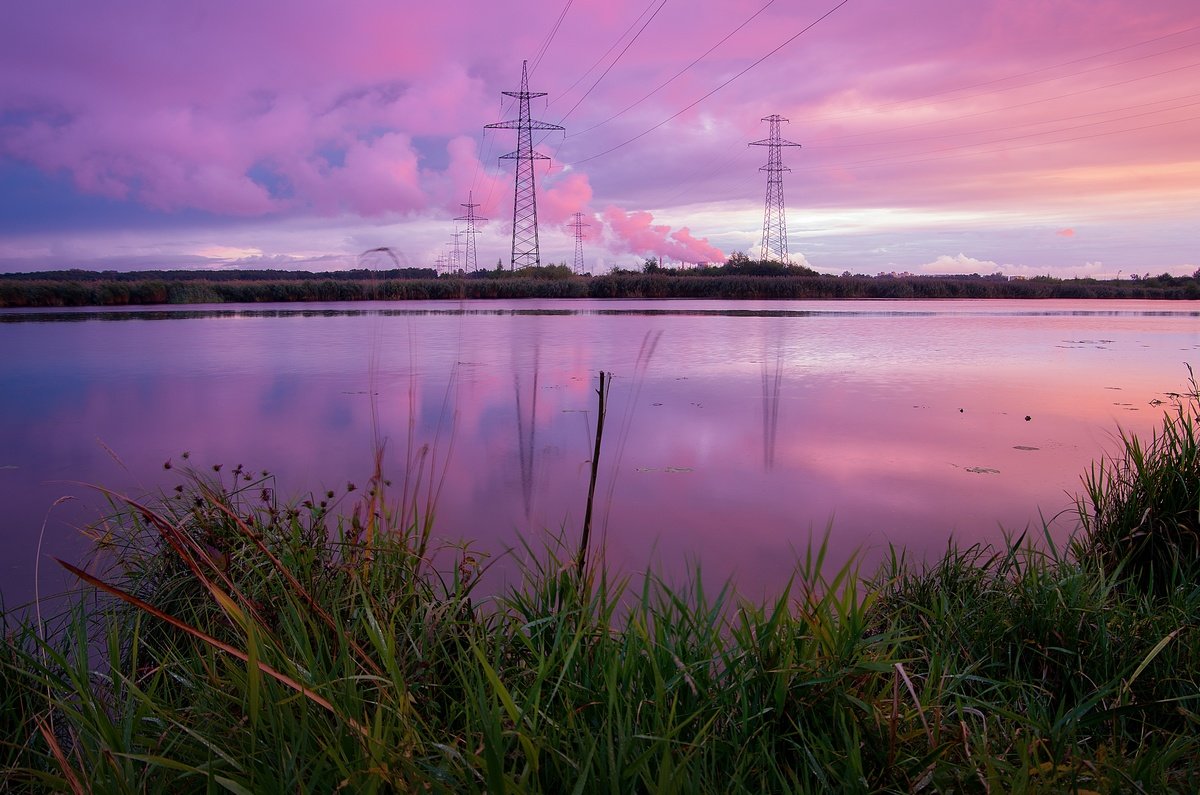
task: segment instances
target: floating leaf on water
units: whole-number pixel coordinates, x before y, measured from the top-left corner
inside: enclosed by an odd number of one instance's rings
[[[1040,449],[1037,447],[1021,445],[1016,445],[1012,448],[1016,450],[1027,451],[1037,451]]]

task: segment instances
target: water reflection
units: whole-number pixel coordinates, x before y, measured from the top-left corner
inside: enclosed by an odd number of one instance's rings
[[[1082,469],[1108,445],[1118,420],[1128,431],[1149,432],[1162,412],[1150,402],[1179,389],[1200,348],[1196,305],[1084,304],[925,304],[785,304],[741,305],[583,302],[560,306],[449,304],[300,311],[274,308],[245,312],[131,313],[145,323],[108,322],[116,313],[70,313],[72,322],[0,322],[0,501],[7,509],[1,528],[0,587],[9,601],[30,595],[37,533],[54,500],[68,494],[81,499],[52,509],[44,552],[77,557],[79,527],[103,511],[102,501],[66,480],[97,483],[137,493],[175,485],[162,463],[186,450],[199,466],[244,464],[277,473],[282,498],[368,480],[376,440],[389,440],[386,475],[400,488],[426,445],[421,505],[436,504],[435,532],[443,543],[472,539],[494,554],[546,530],[574,539],[580,530],[595,423],[595,378],[599,369],[614,372],[597,495],[597,536],[613,566],[634,572],[657,560],[668,573],[682,574],[697,560],[716,582],[731,574],[747,592],[784,582],[797,552],[832,520],[834,553],[902,545],[914,555],[936,554],[951,536],[963,542],[993,540],[1068,507]],[[1064,345],[1064,341],[1105,341],[1103,345]]]
[[[516,412],[520,479],[526,526],[530,526],[533,516],[533,504],[537,449],[537,412],[540,371],[540,334],[536,329],[532,335],[532,363],[523,367],[517,360],[519,353],[515,348],[513,354],[513,382]],[[527,379],[526,396],[523,407],[522,396],[522,379]]]
[[[778,423],[780,396],[783,374],[783,353],[782,332],[777,324],[770,335],[771,341],[765,342],[761,367],[762,394],[763,442],[763,471],[771,471],[775,465],[776,440],[778,435]]]
[[[913,301],[865,300],[800,302],[766,301],[724,302],[705,300],[680,300],[660,301],[635,299],[602,301],[580,299],[558,300],[528,300],[526,306],[512,306],[513,302],[476,300],[470,302],[426,301],[405,303],[368,301],[359,303],[276,305],[266,309],[254,304],[223,304],[175,309],[161,306],[63,309],[0,309],[0,323],[55,323],[97,321],[110,322],[180,320],[228,318],[403,317],[470,316],[519,317],[592,315],[596,316],[790,318],[849,317],[932,317],[950,314],[966,317],[1087,318],[1158,317],[1200,317],[1195,301],[1075,301],[959,300]],[[808,308],[781,308],[779,304],[809,304]],[[1105,304],[1110,308],[1080,308],[1080,304]]]

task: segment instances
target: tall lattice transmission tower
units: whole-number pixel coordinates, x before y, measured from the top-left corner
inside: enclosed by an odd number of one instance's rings
[[[802,145],[780,138],[780,123],[789,121],[776,114],[760,119],[770,123],[768,138],[752,142],[747,145],[768,147],[768,162],[759,170],[767,172],[767,185],[765,202],[761,257],[765,260],[774,260],[784,263],[789,263],[783,188],[783,172],[791,170],[782,164],[781,148],[787,146],[798,147]]]
[[[575,245],[575,249],[573,265],[573,272],[579,274],[583,272],[583,228],[592,226],[590,224],[583,222],[583,214],[577,211],[573,216],[571,227],[574,233]]]
[[[462,234],[466,236],[465,247],[465,256],[463,267],[466,272],[474,272],[477,268],[477,255],[475,237],[480,233],[475,227],[475,221],[485,221],[489,219],[476,216],[474,210],[481,205],[472,202],[473,194],[469,192],[468,203],[461,203],[467,210],[466,214],[453,220],[458,221],[466,221],[466,228]]]
[[[462,246],[461,239],[465,234],[456,230],[451,236],[453,240],[450,250],[449,269],[452,274],[461,269],[461,262]]]
[[[501,94],[518,99],[519,109],[517,119],[486,125],[487,129],[517,129],[517,151],[500,156],[501,160],[516,160],[512,248],[510,265],[511,269],[540,265],[534,171],[534,161],[539,160],[549,160],[547,156],[533,152],[532,130],[561,131],[564,127],[530,118],[530,98],[546,96],[546,92],[532,92],[528,91],[527,62],[523,60],[520,90],[515,92],[506,91]]]

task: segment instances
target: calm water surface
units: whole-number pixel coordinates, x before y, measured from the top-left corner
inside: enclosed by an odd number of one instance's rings
[[[448,543],[472,538],[480,551],[497,555],[527,537],[539,545],[548,529],[576,539],[581,524],[596,416],[597,370],[614,372],[598,490],[598,518],[610,562],[629,571],[655,565],[677,577],[697,563],[714,582],[733,576],[740,590],[755,598],[785,581],[797,554],[831,522],[834,560],[860,548],[874,561],[893,543],[918,557],[937,554],[952,537],[960,543],[995,540],[1069,509],[1087,463],[1111,448],[1117,426],[1148,435],[1166,407],[1152,404],[1185,387],[1186,363],[1200,364],[1200,303],[963,301],[909,302],[520,301],[256,306],[90,312],[0,312],[0,591],[10,605],[30,599],[43,522],[42,591],[65,582],[47,555],[80,557],[85,547],[77,528],[99,516],[103,504],[84,482],[140,493],[173,487],[182,451],[198,466],[242,464],[277,474],[280,490],[292,496],[365,483],[372,469],[373,414],[387,443],[386,473],[402,480],[407,446],[429,444],[445,482],[437,506],[437,534]],[[1069,515],[1054,526],[1060,536],[1074,527]]]

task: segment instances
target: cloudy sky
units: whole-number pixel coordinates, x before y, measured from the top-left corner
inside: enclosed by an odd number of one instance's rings
[[[517,116],[511,98],[527,59],[534,117],[566,128],[534,139],[550,159],[537,167],[542,262],[571,262],[575,244],[566,224],[576,211],[586,215],[585,261],[595,271],[657,255],[674,263],[718,260],[737,250],[758,256],[763,219],[766,149],[746,145],[769,134],[764,116],[784,115],[783,135],[803,147],[784,149],[787,217],[791,258],[826,272],[970,272],[1038,275],[1190,274],[1200,266],[1200,4],[1191,0],[526,0],[418,4],[409,0],[290,1],[47,0],[8,4],[0,28],[0,270],[280,267],[320,270],[355,267],[362,251],[389,245],[408,266],[429,266],[445,255],[469,194],[487,221],[478,239],[479,264],[508,263],[513,202],[513,131],[483,128]]]

